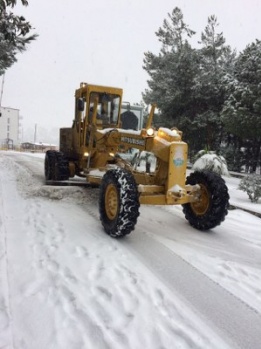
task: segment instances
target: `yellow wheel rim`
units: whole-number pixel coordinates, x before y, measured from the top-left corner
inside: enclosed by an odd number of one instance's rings
[[[200,188],[201,187],[199,200],[193,203],[191,203],[191,207],[194,213],[198,216],[204,215],[207,211],[209,208],[210,202],[210,198],[209,193],[206,187],[202,184],[200,184]]]
[[[105,209],[107,217],[111,220],[115,219],[118,213],[118,196],[117,189],[113,184],[109,184],[106,190],[105,197]]]

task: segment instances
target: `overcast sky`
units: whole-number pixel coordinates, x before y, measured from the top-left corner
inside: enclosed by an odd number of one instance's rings
[[[220,30],[226,39],[226,43],[239,52],[256,39],[261,39],[261,0],[117,0],[101,0],[97,1],[83,0],[58,0],[54,1],[40,0],[35,1],[29,0],[29,7],[16,6],[14,12],[22,14],[30,21],[39,37],[36,41],[31,44],[26,52],[18,56],[18,62],[6,71],[2,102],[2,106],[20,109],[20,114],[23,118],[23,128],[38,126],[50,129],[54,127],[71,127],[74,109],[74,92],[82,81],[95,84],[122,87],[124,91],[124,101],[139,103],[142,98],[141,93],[147,86],[148,76],[142,68],[144,52],[151,51],[155,53],[159,53],[160,45],[155,34],[167,16],[177,6],[182,10],[185,23],[189,25],[191,29],[197,32],[195,36],[195,43],[200,39],[200,35],[206,26],[208,17],[213,14],[217,16]]]

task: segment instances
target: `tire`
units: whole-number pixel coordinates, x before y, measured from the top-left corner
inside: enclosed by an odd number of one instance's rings
[[[125,169],[118,168],[107,171],[103,177],[102,182],[100,187],[99,204],[100,219],[106,233],[112,237],[117,238],[123,237],[133,231],[139,215],[139,196],[137,188],[137,185],[133,176],[130,172]]]
[[[187,177],[186,184],[190,184],[192,185],[199,184],[201,188],[201,194],[199,202],[185,204],[181,206],[183,206],[183,210],[185,217],[189,222],[195,228],[203,231],[211,229],[218,225],[223,221],[228,212],[229,200],[228,188],[227,187],[224,180],[220,176],[213,172],[205,171],[200,172],[196,171],[197,172],[192,173]]]
[[[54,180],[60,181],[69,179],[69,165],[68,160],[65,159],[62,152],[55,151],[55,156],[54,175]]]
[[[55,166],[55,159],[56,159],[55,155],[56,151],[50,150],[49,149],[46,153],[45,158],[44,169],[45,167],[45,179],[48,180],[54,180]]]

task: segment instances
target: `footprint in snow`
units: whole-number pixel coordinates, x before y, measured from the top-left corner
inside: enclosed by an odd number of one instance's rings
[[[97,286],[97,290],[99,294],[100,293],[103,297],[105,300],[110,301],[112,297],[112,293],[110,292],[105,288],[101,286]]]
[[[4,300],[0,300],[0,329],[1,331],[7,328],[8,328],[9,323],[9,319],[6,306],[5,307],[5,303]]]
[[[89,257],[88,256],[89,254],[87,249],[83,246],[76,246],[75,251],[75,256],[79,258]]]
[[[26,285],[23,293],[25,298],[37,295],[41,293],[44,288],[43,285],[43,283],[38,281],[33,282]]]
[[[61,270],[61,274],[67,282],[71,282],[75,284],[78,282],[76,278],[70,270],[70,269],[66,267],[62,272]]]
[[[50,260],[46,263],[46,267],[49,271],[53,272],[53,273],[58,271],[59,269],[59,264],[57,262]]]
[[[89,274],[89,278],[92,280],[97,280],[101,278],[105,270],[104,264],[103,261],[99,260],[96,265],[95,263],[91,266],[89,267],[91,268]]]

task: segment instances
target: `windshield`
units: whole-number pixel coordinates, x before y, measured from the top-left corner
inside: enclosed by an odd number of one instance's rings
[[[94,105],[94,103],[96,99],[98,100],[97,113],[97,120],[102,120],[103,125],[105,125],[116,126],[118,122],[120,106],[120,97],[119,95],[104,93],[92,92],[90,95],[90,105],[89,116],[91,117],[93,111]]]

